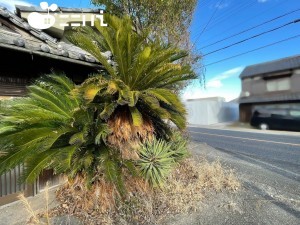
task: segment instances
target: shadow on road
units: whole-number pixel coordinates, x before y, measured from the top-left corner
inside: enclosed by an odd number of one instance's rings
[[[294,216],[299,219],[300,219],[300,211],[296,210],[292,208],[288,205],[283,202],[278,200],[274,198],[264,191],[256,186],[256,185],[251,184],[250,182],[244,181],[243,183],[245,188],[249,189],[250,191],[254,192],[269,202],[271,202],[284,210],[288,213],[292,214]],[[254,199],[252,200],[256,200],[258,199]],[[249,198],[248,200],[250,200]]]

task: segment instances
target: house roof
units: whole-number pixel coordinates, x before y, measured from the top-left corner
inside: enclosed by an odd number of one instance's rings
[[[98,13],[100,12],[98,11],[103,9],[87,8],[73,8],[59,7],[53,12],[73,12],[78,13],[76,12],[83,13]],[[27,6],[17,5],[16,7],[17,11],[32,12],[47,12],[47,10],[43,10],[41,7],[33,6]]]
[[[244,69],[240,75],[240,78],[250,77],[258,75],[262,75],[277,72],[294,69],[299,68],[300,68],[300,55],[295,55],[297,56],[293,56],[276,60],[258,64],[248,66]]]
[[[300,99],[300,93],[288,93],[282,94],[284,93],[277,93],[279,94],[266,95],[254,96],[244,97],[240,98],[238,102],[241,103],[259,103],[276,102],[280,102],[295,101],[299,101]]]
[[[6,26],[0,20],[0,48],[7,48],[12,49],[18,51],[28,52],[28,53],[61,60],[93,67],[101,67],[100,63],[89,53],[74,45],[65,41],[61,41],[38,29],[31,27],[26,21],[15,14],[11,12],[4,7],[0,7],[0,19],[14,26],[17,30],[12,29]],[[106,52],[102,54],[110,61],[111,56],[111,52]],[[62,9],[67,10],[67,7]]]

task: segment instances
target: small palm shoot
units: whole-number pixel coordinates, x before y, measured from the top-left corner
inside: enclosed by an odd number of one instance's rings
[[[173,155],[174,153],[171,148],[171,144],[163,140],[158,140],[154,139],[154,140],[150,142],[146,142],[141,148],[140,153],[139,151],[140,160],[138,160],[137,165],[140,171],[142,177],[147,181],[154,187],[162,187],[163,183],[173,167],[175,163]]]

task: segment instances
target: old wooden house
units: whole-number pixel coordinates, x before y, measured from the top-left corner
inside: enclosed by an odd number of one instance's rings
[[[16,6],[16,14],[8,10],[0,5],[0,98],[6,98],[22,96],[26,95],[26,86],[33,82],[36,78],[44,74],[50,73],[51,71],[62,72],[78,83],[82,82],[90,73],[95,73],[101,69],[101,65],[97,62],[95,58],[85,51],[69,43],[64,37],[64,31],[65,27],[60,30],[56,27],[44,31],[33,28],[27,23],[26,18],[30,12],[37,11],[41,13],[48,13],[46,11],[36,7],[32,7]],[[15,169],[0,177],[0,205],[2,205],[15,200],[20,191],[25,191],[26,196],[34,195],[44,188],[46,181],[50,179],[50,184],[55,185],[58,181],[58,177],[53,176],[52,171],[45,171],[34,185],[18,184],[18,179],[24,167],[20,166]],[[59,8],[53,13],[68,14],[86,14],[95,13],[95,9],[75,9]],[[102,53],[109,60],[111,56],[110,52]]]

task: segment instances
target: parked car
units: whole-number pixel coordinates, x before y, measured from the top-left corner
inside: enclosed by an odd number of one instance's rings
[[[300,131],[300,108],[299,110],[295,109],[267,109],[269,110],[263,109],[265,110],[258,110],[253,113],[252,117],[250,122],[251,126],[256,127],[263,130],[273,129],[276,130],[283,130]]]

